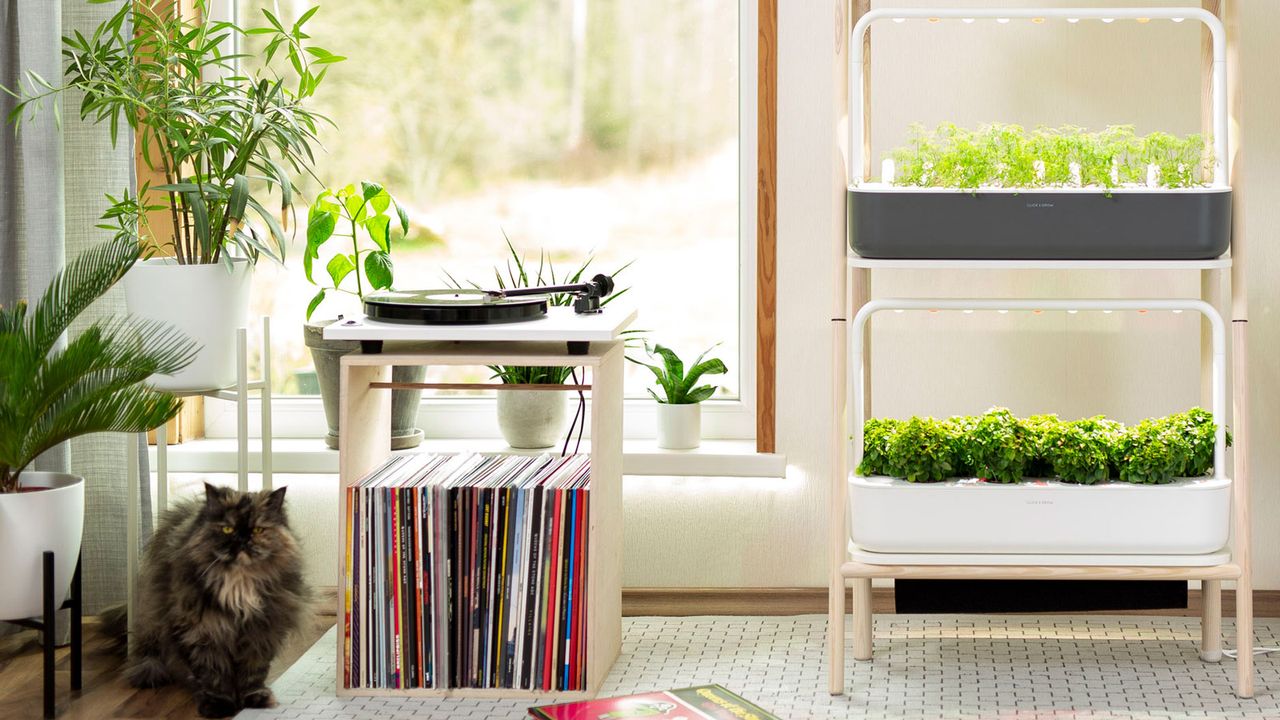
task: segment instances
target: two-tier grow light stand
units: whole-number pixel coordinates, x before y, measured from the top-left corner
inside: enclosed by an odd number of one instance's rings
[[[1247,310],[1239,180],[1239,137],[1228,130],[1239,127],[1239,65],[1234,3],[1226,4],[1230,35],[1216,14],[1197,8],[870,9],[870,0],[854,0],[856,20],[844,51],[849,53],[849,126],[847,170],[850,179],[869,176],[870,136],[868,78],[870,59],[868,31],[873,22],[886,20],[1043,21],[1190,20],[1203,23],[1212,41],[1206,48],[1206,125],[1210,125],[1215,148],[1214,183],[1230,182],[1234,189],[1232,256],[1203,261],[1168,261],[868,260],[850,254],[845,234],[835,243],[836,293],[832,310],[834,383],[848,392],[833,392],[833,473],[829,539],[830,564],[829,621],[830,692],[844,692],[845,588],[852,580],[854,657],[869,661],[872,648],[871,582],[873,578],[956,579],[1194,579],[1203,582],[1201,657],[1207,661],[1221,660],[1221,581],[1236,582],[1237,696],[1253,696],[1253,646],[1248,457]],[[892,565],[867,561],[866,553],[851,561],[846,517],[849,473],[862,448],[861,422],[870,415],[869,348],[866,340],[867,322],[874,313],[886,309],[1185,309],[1200,312],[1212,326],[1207,343],[1202,341],[1202,361],[1209,360],[1212,381],[1213,415],[1220,428],[1215,449],[1215,473],[1225,473],[1223,427],[1227,415],[1225,322],[1210,303],[1170,298],[1139,300],[1006,300],[870,299],[870,272],[883,268],[918,269],[1200,270],[1203,297],[1214,299],[1221,282],[1218,272],[1229,267],[1232,274],[1231,346],[1233,431],[1235,444],[1231,518],[1232,552],[1228,559],[1197,563],[1193,557],[1172,566],[1168,557],[1122,565],[1101,555],[1093,562],[1054,563],[1053,556],[1035,555],[1018,564],[984,564],[974,555],[910,562],[896,555]],[[853,352],[853,372],[849,371],[849,352]]]

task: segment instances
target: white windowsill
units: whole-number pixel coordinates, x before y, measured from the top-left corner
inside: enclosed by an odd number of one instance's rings
[[[688,451],[660,450],[652,440],[626,440],[624,444],[623,475],[710,477],[741,477],[784,478],[786,473],[786,457],[780,453],[756,453],[754,440],[705,440],[700,448]],[[167,447],[167,469],[168,473],[233,473],[237,471],[237,446],[234,438],[217,438],[190,441]],[[336,474],[338,470],[338,452],[327,448],[321,439],[276,438],[272,446],[273,472],[281,474]],[[401,452],[498,451],[505,452],[533,452],[512,450],[499,440],[464,439],[428,439],[417,448]],[[261,443],[257,438],[249,441],[249,472],[254,473],[261,471]],[[156,470],[156,446],[149,447],[152,471]],[[581,451],[587,451],[589,440],[583,439]]]

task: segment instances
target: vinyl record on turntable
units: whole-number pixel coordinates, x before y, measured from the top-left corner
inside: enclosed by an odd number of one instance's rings
[[[594,314],[602,311],[602,299],[613,293],[614,283],[611,277],[599,273],[588,282],[549,286],[487,290],[475,288],[458,288],[375,292],[364,297],[364,312],[370,320],[395,323],[433,325],[490,324],[535,320],[547,316],[550,295],[563,293],[572,297],[573,311],[578,314]]]
[[[438,290],[386,291],[365,295],[364,310],[369,319],[386,322],[435,325],[509,323],[537,319],[546,316],[549,301],[545,295],[506,297],[489,291],[477,289],[440,289]]]

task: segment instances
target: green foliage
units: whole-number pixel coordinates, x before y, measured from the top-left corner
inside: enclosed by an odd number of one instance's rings
[[[54,279],[34,307],[22,302],[0,310],[0,492],[16,492],[20,474],[39,454],[69,439],[94,432],[145,432],[166,422],[178,413],[182,402],[172,395],[149,388],[144,382],[154,373],[173,374],[190,363],[195,355],[195,344],[170,326],[121,316],[98,321],[59,348],[55,346],[75,318],[127,273],[140,256],[138,243],[130,238],[118,238],[90,249],[70,263]]]
[[[1135,483],[1158,484],[1170,482],[1177,477],[1198,477],[1207,474],[1212,468],[1213,455],[1216,427],[1209,412],[1199,408],[1194,408],[1186,412],[1159,419],[1147,419],[1124,432],[1117,445],[1115,454],[1121,480]]]
[[[913,482],[931,482],[953,477],[975,476],[996,482],[1013,483],[1028,477],[1056,477],[1068,483],[1094,484],[1117,478],[1125,482],[1148,484],[1168,483],[1179,477],[1201,477],[1212,470],[1216,426],[1209,411],[1197,408],[1163,418],[1147,419],[1130,428],[1101,416],[1066,422],[1053,415],[1035,415],[1020,421],[1004,408],[994,408],[981,416],[957,416],[941,422],[930,418],[902,420],[872,418],[866,421],[863,432],[863,458],[856,471],[862,475],[884,475],[903,478]]]
[[[1120,423],[1098,416],[1069,422],[1062,422],[1045,425],[1039,452],[1053,474],[1065,482],[1083,484],[1094,484],[1106,481],[1110,476],[1113,447],[1124,429]]]
[[[18,126],[47,100],[56,103],[67,90],[81,92],[80,119],[109,124],[113,144],[119,139],[121,124],[136,132],[139,151],[148,168],[164,175],[164,184],[144,187],[138,195],[160,198],[172,225],[172,248],[178,262],[186,264],[230,263],[232,249],[254,262],[263,254],[282,263],[287,243],[286,229],[292,207],[293,175],[310,171],[318,124],[325,119],[304,106],[325,77],[329,65],[344,59],[308,42],[304,26],[318,8],[311,8],[289,27],[263,9],[264,25],[247,29],[230,22],[200,22],[211,15],[207,0],[196,0],[193,13],[175,13],[166,3],[126,2],[87,37],[78,32],[63,37],[64,83],[58,86],[29,71],[23,88],[0,88],[19,100],[7,119]],[[238,56],[222,52],[229,42],[255,36],[265,41],[262,69],[243,75],[237,66]],[[288,84],[271,65],[281,55],[296,80]],[[267,195],[277,190],[280,196],[278,211],[267,210]],[[123,219],[134,207],[123,200],[114,217]],[[248,221],[251,212],[266,229],[261,230]]]
[[[1146,184],[1148,163],[1158,166],[1160,186],[1171,188],[1200,186],[1212,155],[1202,135],[1179,137],[1164,133],[1136,136],[1132,126],[1111,126],[1100,132],[1089,132],[1079,127],[1041,128],[1028,132],[1018,125],[990,124],[973,131],[945,123],[931,131],[917,124],[911,127],[907,146],[894,150],[895,185],[971,189],[982,187],[1033,188],[1063,186],[1093,186],[1113,188],[1125,185]]]
[[[1022,421],[1023,425],[1027,432],[1034,451],[1033,456],[1026,469],[1027,476],[1036,478],[1051,477],[1053,473],[1053,468],[1047,460],[1044,448],[1047,440],[1047,435],[1061,423],[1057,415],[1051,414],[1042,414],[1028,417]]]
[[[912,482],[939,482],[955,475],[959,448],[953,424],[929,418],[914,418],[900,423],[893,432],[885,460],[885,466],[889,473]]]
[[[650,359],[661,360],[661,365],[627,357],[628,361],[644,366],[652,372],[664,395],[660,396],[651,388],[647,390],[657,402],[667,404],[696,404],[704,401],[713,395],[717,387],[709,384],[696,385],[704,375],[727,374],[727,366],[718,358],[703,359],[715,346],[706,350],[695,359],[686,372],[683,362],[673,350],[658,344],[650,345],[646,340],[643,347]]]
[[[521,288],[581,283],[587,275],[595,255],[589,255],[576,269],[569,271],[557,270],[546,250],[540,251],[536,268],[516,249],[504,230],[503,235],[509,255],[504,267],[494,267],[496,289]],[[506,384],[563,384],[571,375],[573,368],[560,366],[489,366],[496,377]],[[553,293],[547,295],[549,306],[572,306],[574,296],[568,293]],[[627,292],[631,288],[623,288],[600,300],[602,308]],[[464,284],[446,272],[447,283],[452,287],[461,289]],[[609,275],[615,279],[630,266],[630,261]],[[475,288],[484,288],[481,284],[470,280],[466,285]]]
[[[888,461],[890,448],[901,421],[890,418],[870,418],[863,424],[863,438],[864,450],[862,459],[855,472],[864,476],[879,475],[898,475],[889,470]]]
[[[997,482],[1012,483],[1021,481],[1036,450],[1029,431],[1009,410],[1002,408],[993,408],[981,416],[965,436],[964,446],[968,460],[974,474],[979,477]]]
[[[321,192],[310,206],[307,230],[307,241],[303,259],[304,270],[308,281],[320,288],[308,305],[306,317],[309,321],[328,293],[337,292],[363,298],[367,291],[391,289],[394,281],[394,266],[391,256],[393,245],[400,242],[409,232],[408,213],[380,183],[364,181],[336,189],[327,189]],[[349,254],[342,249],[325,263],[327,279],[314,273],[314,266],[320,255],[320,248],[333,238],[342,238],[351,245]],[[354,278],[354,290],[344,286],[348,278]]]

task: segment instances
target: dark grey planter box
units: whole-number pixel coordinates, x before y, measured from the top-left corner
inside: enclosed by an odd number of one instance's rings
[[[1229,247],[1231,228],[1231,189],[1213,187],[1183,190],[1118,190],[1108,194],[1104,191],[958,191],[939,189],[853,188],[848,191],[849,245],[861,257],[875,259],[1065,260],[1200,260],[1220,257]]]

